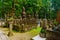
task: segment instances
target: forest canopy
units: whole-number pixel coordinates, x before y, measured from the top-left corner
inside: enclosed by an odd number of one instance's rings
[[[39,16],[39,18],[47,18],[48,19],[49,18],[54,19],[56,16],[56,10],[59,10],[60,5],[59,7],[60,3],[59,1],[51,0],[0,0],[0,18],[5,18],[5,15],[9,13],[11,12],[9,11],[16,11],[14,13],[16,17],[21,16],[22,12],[22,8],[25,7],[25,10],[26,14],[29,14],[33,16],[34,18],[37,13]],[[13,9],[15,10],[12,10]]]

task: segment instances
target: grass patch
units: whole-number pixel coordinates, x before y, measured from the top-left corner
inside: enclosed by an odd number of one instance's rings
[[[27,32],[24,33],[28,33],[26,34],[31,35],[31,37],[33,37],[39,34],[42,28],[40,27],[35,28],[37,29],[33,29]],[[14,30],[13,29],[14,33],[20,33],[18,32],[17,32]]]
[[[31,36],[32,34],[32,38],[33,37],[39,34],[42,28],[40,27],[35,28],[37,29],[32,29],[29,33]]]

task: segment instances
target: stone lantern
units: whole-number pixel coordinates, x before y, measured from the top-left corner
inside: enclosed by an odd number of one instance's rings
[[[13,18],[9,18],[11,19],[8,19],[9,27],[9,31],[8,36],[12,36],[13,35],[12,31],[13,25]]]
[[[15,15],[15,10],[17,10],[13,7],[10,11],[8,16],[9,18],[8,17],[7,21],[9,25],[9,31],[8,36],[12,36],[13,35],[12,31],[13,25],[13,19]]]
[[[22,18],[25,18],[26,16],[25,7],[23,7],[22,12]]]

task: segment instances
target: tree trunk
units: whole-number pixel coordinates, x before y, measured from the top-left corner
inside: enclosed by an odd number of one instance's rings
[[[58,11],[56,20],[58,20],[56,21],[60,23],[60,11]]]

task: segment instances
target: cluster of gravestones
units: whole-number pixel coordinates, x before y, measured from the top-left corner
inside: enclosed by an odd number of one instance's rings
[[[48,20],[48,23],[47,20],[45,19],[43,21],[41,20],[41,26],[44,29],[45,26],[46,33],[40,33],[40,35],[41,37],[45,37],[46,38],[46,40],[60,40],[60,24],[54,24],[54,21],[53,20],[51,21],[51,20],[50,21]],[[44,26],[43,23],[44,23]],[[44,22],[44,21],[46,21]],[[46,22],[46,23],[45,23]],[[47,24],[47,25],[46,25]]]
[[[40,26],[41,26],[43,31],[40,31],[43,33],[40,33],[41,38],[42,37],[46,37],[45,29],[46,30],[52,30],[53,28],[54,26],[55,28],[54,20],[50,20],[44,19],[40,19]]]
[[[30,13],[27,18],[26,14],[25,9],[23,6],[22,13],[22,17],[21,15],[20,19],[14,20],[13,25],[15,26],[12,28],[18,31],[24,32],[25,31],[31,30],[31,29],[36,27],[37,26],[36,19],[37,18],[31,17]]]
[[[51,20],[47,19],[49,20],[45,19],[40,19],[40,27],[45,28],[47,30],[52,30],[54,26],[55,27],[57,24],[54,24],[54,21],[56,20]]]
[[[36,19],[30,18],[32,19],[21,19],[23,20],[19,19],[15,19],[13,22],[13,30],[19,31],[20,32],[24,32],[32,29],[37,27]]]
[[[18,32],[23,31],[23,32],[29,30],[33,28],[36,28],[37,24],[36,22],[36,18],[32,17],[28,12],[28,16],[25,11],[25,7],[22,8],[22,13],[19,17],[19,18],[16,17],[14,12],[15,12],[13,8],[10,12],[11,13],[8,13],[6,17],[7,21],[6,19],[6,23],[9,27],[10,23],[10,22],[14,22],[12,23],[13,27],[13,30],[20,31]],[[13,18],[13,20],[7,20],[10,19]]]

